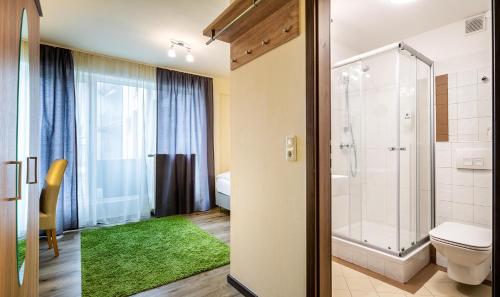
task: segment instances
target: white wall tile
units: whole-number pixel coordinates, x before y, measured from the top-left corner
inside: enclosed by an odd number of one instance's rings
[[[436,200],[448,201],[452,201],[452,187],[451,185],[441,184],[437,183],[439,184],[436,184]]]
[[[492,130],[492,118],[488,117],[483,117],[485,118],[479,118],[478,121],[478,134],[483,135],[489,135]]]
[[[448,88],[455,88],[457,85],[457,74],[455,73],[451,73],[449,74],[448,75]]]
[[[443,223],[446,222],[452,221],[451,214],[451,210],[450,212],[450,216],[448,217],[441,216],[437,215],[438,210],[436,208],[436,226],[438,226]],[[450,207],[451,209],[451,205],[450,203]]]
[[[458,119],[458,104],[449,104],[448,107],[448,118],[451,119]]]
[[[457,75],[457,83],[456,81],[457,87],[472,85],[477,83],[477,71],[475,70],[465,70],[467,71],[458,72]]]
[[[453,215],[453,220],[456,221],[464,222],[469,223],[473,223],[474,219],[474,207],[473,205],[458,203],[453,203],[452,209]]]
[[[448,218],[452,218],[452,209],[453,203],[448,201],[443,201],[440,200],[436,201],[436,215],[439,217]]]
[[[459,119],[458,122],[458,135],[471,135],[478,134],[478,120],[477,118],[474,118],[470,119]]]
[[[466,102],[458,103],[458,119],[466,119],[473,118],[477,117],[477,102],[475,101],[468,101],[470,102]]]
[[[474,223],[487,226],[491,226],[492,220],[492,207],[490,206],[485,206],[475,205],[474,208]]]
[[[478,100],[491,100],[492,98],[492,86],[493,85],[489,84],[480,83],[477,88],[477,96]]]
[[[454,203],[473,204],[474,202],[474,188],[471,186],[466,186],[454,185],[453,188],[453,198],[452,198]]]
[[[447,168],[452,167],[451,152],[450,150],[436,150],[435,153],[435,166],[439,168]]]
[[[449,122],[448,132],[450,136],[458,135],[458,120],[456,120],[450,119]]]
[[[397,263],[389,261],[385,261],[385,276],[403,283],[404,279],[404,274],[402,265],[399,265],[399,263]]]
[[[492,107],[492,101],[490,100],[481,100],[477,101],[477,103],[478,107],[477,108],[477,116],[480,117],[491,117],[493,108]]]
[[[452,177],[451,168],[436,168],[436,183],[452,185]]]
[[[448,91],[448,104],[452,104],[457,103],[457,88],[449,88]]]
[[[490,170],[474,170],[474,186],[479,187],[493,188],[492,187],[492,171]]]
[[[380,274],[384,275],[384,267],[385,267],[384,263],[384,259],[381,257],[373,255],[370,255],[367,260],[367,268]]]
[[[479,135],[477,134],[462,134],[458,135],[458,141],[463,142],[474,142],[479,140]]]
[[[362,267],[367,268],[367,250],[363,249],[359,249],[353,248],[352,250],[352,254],[353,258],[352,259],[354,264],[355,264]]]
[[[457,100],[455,101],[459,102],[475,101],[477,97],[477,86],[475,85],[467,85],[469,86],[465,86],[457,87]]]
[[[493,205],[492,204],[492,188],[478,187],[474,187],[474,205],[489,206]]]
[[[492,142],[492,132],[490,132],[486,134],[478,134],[478,140],[481,142]]]
[[[453,185],[468,186],[472,186],[474,185],[473,180],[474,182],[473,170],[465,169],[453,169],[452,172],[452,181]]]
[[[438,150],[449,150],[451,149],[451,145],[450,142],[436,142],[435,144],[435,148],[436,152]]]

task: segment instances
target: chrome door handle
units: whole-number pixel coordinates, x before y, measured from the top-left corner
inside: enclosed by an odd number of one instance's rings
[[[27,157],[27,164],[26,183],[29,184],[37,184],[38,182],[38,158],[36,157]],[[32,181],[30,181],[30,171],[31,173],[30,166],[31,160],[33,160],[35,161],[34,168],[35,173],[34,180]]]
[[[13,197],[9,197],[5,198],[5,200],[12,201],[21,200],[22,198],[21,192],[22,186],[22,181],[21,183],[22,175],[22,171],[21,173],[22,167],[22,162],[20,161],[8,161],[4,163],[7,165],[16,165],[17,175],[17,181],[16,185],[17,189],[17,195]]]

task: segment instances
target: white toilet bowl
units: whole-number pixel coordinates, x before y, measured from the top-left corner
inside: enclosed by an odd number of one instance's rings
[[[450,222],[445,222],[429,232],[431,242],[438,252],[447,259],[448,265],[448,276],[455,281],[466,284],[475,285],[481,284],[486,278],[491,270],[492,231],[488,229],[465,224]]]

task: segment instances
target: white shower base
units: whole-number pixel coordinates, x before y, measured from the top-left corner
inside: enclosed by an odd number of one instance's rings
[[[385,276],[398,282],[405,283],[426,266],[430,263],[430,241],[424,244],[415,250],[403,257],[398,257],[355,243],[342,239],[338,237],[332,236],[332,255],[367,269]],[[378,238],[378,234],[372,234],[373,236]]]
[[[365,242],[373,246],[375,246],[381,249],[393,251],[397,251],[397,236],[396,238],[397,231],[396,227],[364,220],[363,222],[354,223],[349,226],[345,226],[333,229],[333,233],[346,238],[351,238],[361,242]],[[406,249],[411,248],[411,238],[415,238],[415,234],[406,229],[401,228],[401,238],[402,246]]]

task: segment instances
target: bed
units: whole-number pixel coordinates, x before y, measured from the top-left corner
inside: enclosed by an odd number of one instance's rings
[[[230,183],[231,185],[231,177],[230,172],[226,172],[216,176],[216,180],[215,184],[216,190],[216,204],[218,207],[230,210],[230,204],[231,188]]]

